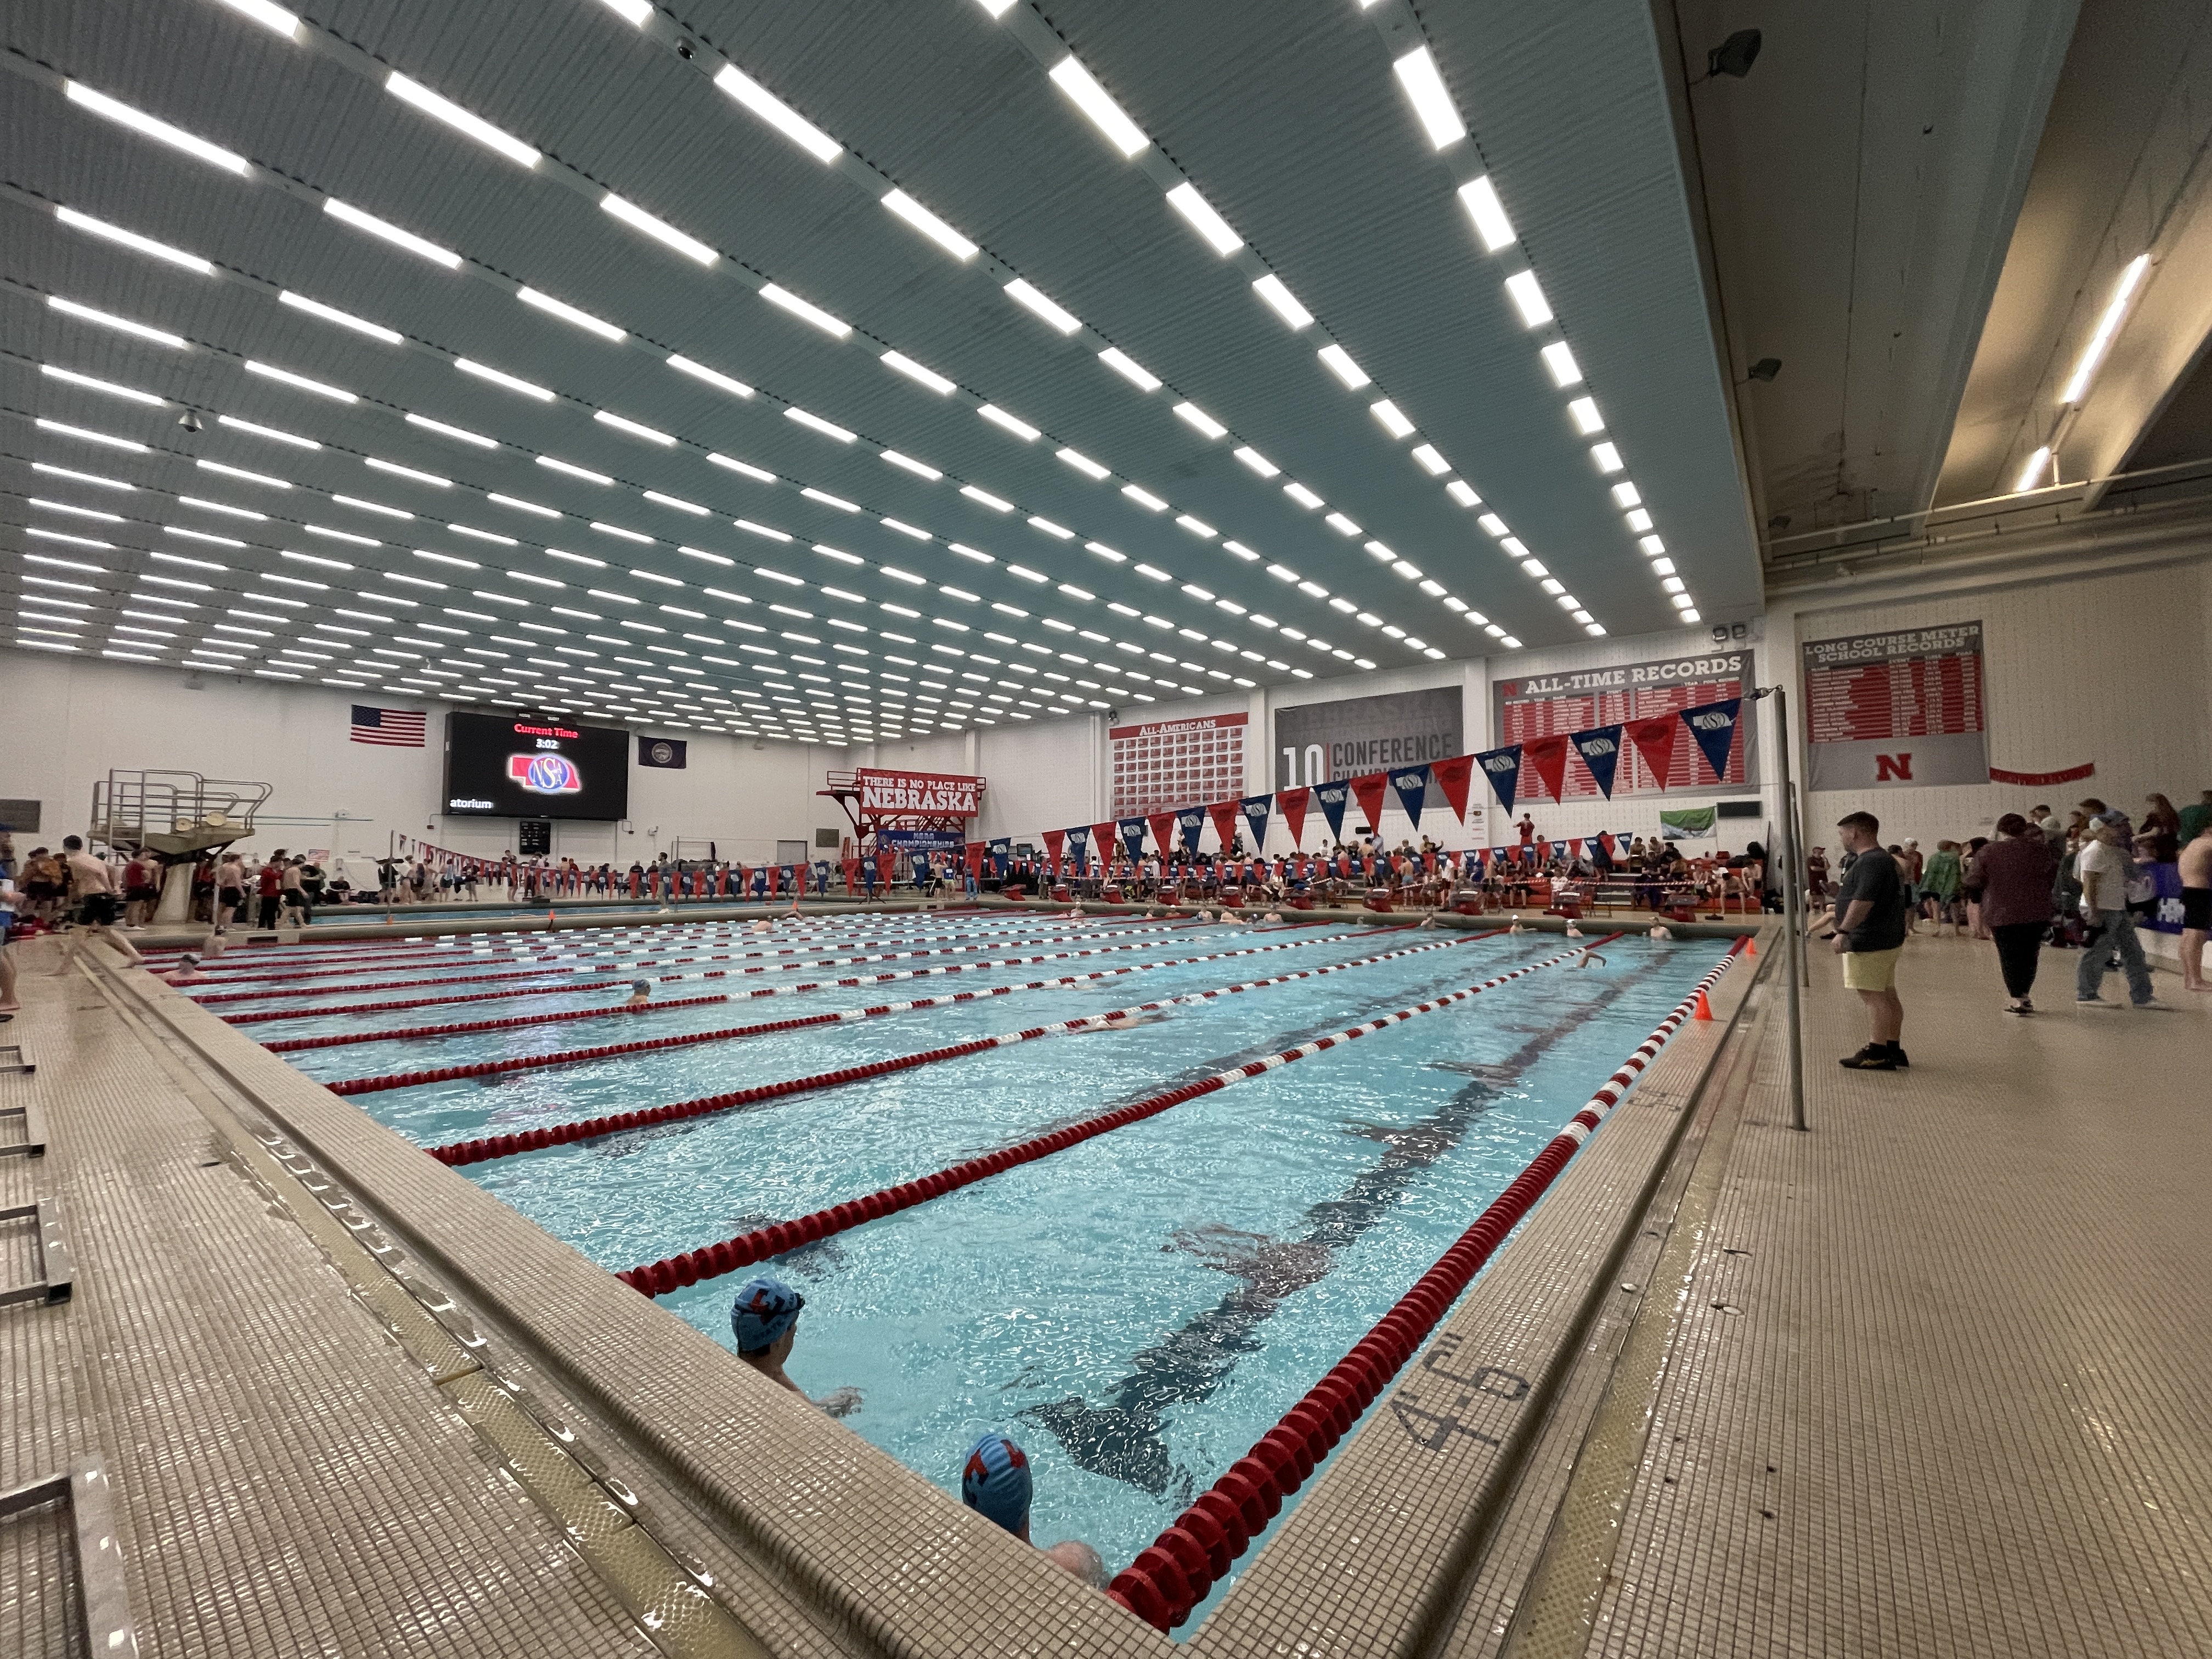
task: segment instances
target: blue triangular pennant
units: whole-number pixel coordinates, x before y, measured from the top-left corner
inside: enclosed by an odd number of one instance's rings
[[[1620,723],[1571,734],[1570,741],[1581,757],[1604,796],[1609,799],[1615,777],[1624,727]]]
[[[1340,842],[1344,819],[1349,799],[1350,787],[1347,781],[1340,781],[1313,786],[1312,799],[1321,808],[1330,828],[1331,842]]]
[[[1253,849],[1256,852],[1264,847],[1273,800],[1271,793],[1241,799],[1239,806],[1250,829]]]
[[[1513,744],[1477,754],[1476,761],[1506,813],[1510,814],[1515,803],[1521,759],[1521,745]]]
[[[1203,806],[1189,806],[1176,810],[1175,816],[1185,851],[1194,855],[1198,852],[1200,839],[1206,817]],[[1163,848],[1161,852],[1165,853],[1170,849]]]
[[[1683,709],[1680,712],[1717,780],[1724,778],[1740,716],[1741,698],[1732,698]]]
[[[1425,799],[1429,777],[1429,768],[1425,764],[1413,768],[1391,772],[1389,781],[1414,830],[1418,832],[1420,814]]]

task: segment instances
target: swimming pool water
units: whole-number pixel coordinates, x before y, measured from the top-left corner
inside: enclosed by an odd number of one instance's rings
[[[735,1274],[663,1297],[663,1304],[728,1346],[731,1297],[753,1271],[778,1273],[808,1298],[789,1372],[811,1395],[854,1385],[864,1401],[847,1425],[954,1493],[963,1449],[988,1429],[1010,1433],[1032,1459],[1036,1541],[1085,1537],[1118,1570],[1273,1425],[1453,1241],[1724,951],[1718,942],[1628,939],[1607,946],[1603,967],[1553,967]],[[1139,942],[1143,948],[1089,958],[414,1042],[336,1048],[290,1057],[323,1080],[543,1052],[1266,945],[1292,947],[812,1029],[361,1097],[363,1109],[424,1145],[681,1100],[1423,944],[1445,947],[1161,1012],[1132,1025],[1052,1037],[676,1124],[468,1167],[471,1178],[611,1271],[827,1206],[1561,951],[1550,934],[1482,938],[1385,929],[1158,927],[1097,938],[1113,923],[1023,918],[851,917],[809,934],[804,961],[852,953],[837,940],[1072,937],[1018,953]],[[759,934],[660,929],[638,956],[767,948]],[[441,1020],[605,1002],[605,992],[426,1011]],[[249,1029],[258,1037],[360,1028],[362,1017],[312,1016]],[[727,981],[656,988],[656,995],[696,994]],[[378,1025],[419,1024],[421,1014],[370,1016]],[[460,952],[416,971],[445,976]]]

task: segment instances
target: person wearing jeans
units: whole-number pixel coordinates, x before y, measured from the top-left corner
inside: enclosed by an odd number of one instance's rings
[[[1977,851],[1966,872],[1967,887],[1980,890],[1979,918],[1995,940],[2010,1013],[2025,1016],[2033,1012],[2030,995],[2039,967],[2041,945],[2053,913],[2052,890],[2056,863],[2044,834],[2018,813],[2007,813],[1996,822],[1997,837]]]
[[[2118,952],[2127,979],[2131,1003],[2140,1010],[2162,1007],[2156,999],[2125,892],[2131,865],[2124,817],[2104,812],[2091,819],[2091,836],[2078,856],[2076,870],[2082,890],[2081,908],[2088,932],[2077,968],[2076,1005],[2099,1005],[2108,952]]]

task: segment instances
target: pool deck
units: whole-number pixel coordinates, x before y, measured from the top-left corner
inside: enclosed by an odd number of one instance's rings
[[[1921,939],[1905,958],[1911,1072],[1851,1074],[1833,1063],[1861,1035],[1832,958],[1816,958],[1807,1006],[1809,1133],[1787,1127],[1772,932],[1765,954],[1721,981],[1712,1023],[1686,1026],[1353,1437],[1188,1645],[1194,1655],[2175,1654],[2212,1650],[2212,1286],[2203,1272],[2212,1140],[2203,1133],[2212,1004],[2158,976],[2172,1013],[2073,1007],[2070,954],[2045,957],[2045,1014],[2008,1019],[1987,945]],[[0,1112],[27,1102],[44,1116],[45,1156],[0,1156],[0,1208],[53,1198],[76,1275],[69,1302],[0,1306],[0,1489],[100,1457],[138,1649],[154,1654],[1164,1655],[1171,1644],[983,1522],[215,1018],[143,976],[100,967],[48,979],[46,941],[19,948],[26,1012],[1,1030],[39,1069],[0,1074]],[[0,1521],[0,1653],[81,1653],[87,1634],[66,1517],[52,1506]],[[1438,1402],[1477,1362],[1528,1385],[1518,1396]],[[38,1272],[27,1228],[3,1223],[5,1290]],[[1452,1431],[1402,1432],[1393,1402],[1437,1413]]]

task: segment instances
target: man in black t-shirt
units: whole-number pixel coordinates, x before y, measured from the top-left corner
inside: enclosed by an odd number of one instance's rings
[[[1836,889],[1834,950],[1844,957],[1844,985],[1859,994],[1870,1018],[1871,1039],[1865,1048],[1839,1062],[1848,1069],[1893,1071],[1910,1065],[1900,1042],[1903,1011],[1894,987],[1895,969],[1907,933],[1907,907],[1899,865],[1879,842],[1879,821],[1869,812],[1847,814],[1837,825],[1844,847],[1854,856]]]

